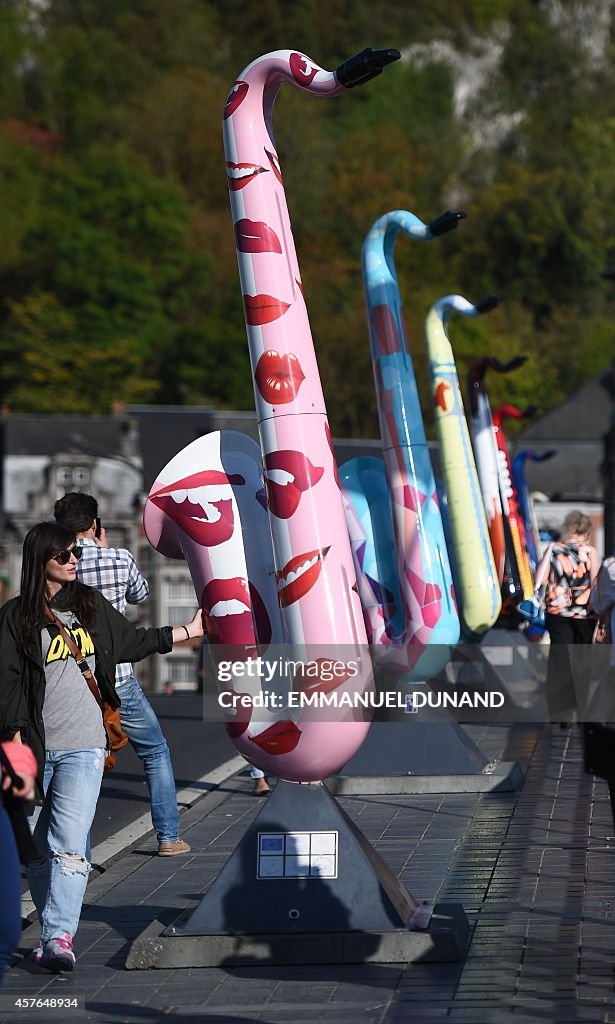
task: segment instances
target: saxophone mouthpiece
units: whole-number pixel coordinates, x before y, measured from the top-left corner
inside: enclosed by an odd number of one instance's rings
[[[456,228],[460,220],[465,219],[466,213],[462,211],[446,211],[440,215],[428,224],[429,230],[433,236],[440,236]]]
[[[506,373],[518,368],[523,365],[524,365],[528,357],[524,355],[520,355],[501,365],[501,370]]]
[[[538,406],[534,405],[531,405],[522,410],[522,416],[524,419],[534,417],[538,411]]]
[[[368,81],[380,74],[385,66],[399,59],[401,55],[397,49],[381,49],[367,48],[340,64],[335,72],[335,76],[340,85],[350,88]]]
[[[502,296],[498,295],[488,295],[475,303],[475,308],[478,314],[482,314],[490,311],[497,307],[502,300]]]

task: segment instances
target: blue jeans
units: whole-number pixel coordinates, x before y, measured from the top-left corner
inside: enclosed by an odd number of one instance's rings
[[[43,942],[66,933],[72,938],[77,930],[90,867],[86,854],[86,841],[94,815],[101,784],[104,764],[104,749],[46,751],[43,788],[45,795],[43,806],[37,812],[33,838],[41,851],[47,851],[45,856],[29,865],[27,873],[31,892],[41,925],[41,938]]]
[[[146,779],[150,794],[152,822],[159,842],[172,842],[178,840],[180,817],[177,805],[174,775],[168,746],[155,713],[142,691],[136,678],[132,677],[116,685],[116,691],[121,700],[121,724],[138,756],[143,762]]]
[[[0,861],[1,865],[0,876],[0,987],[6,967],[10,964],[12,954],[19,941],[21,929],[20,890],[20,870],[18,856],[12,826],[0,797]]]

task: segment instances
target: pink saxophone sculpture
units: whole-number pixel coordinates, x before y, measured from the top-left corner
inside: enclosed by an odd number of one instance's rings
[[[317,675],[295,674],[291,687],[313,693],[349,692],[360,695],[373,689],[373,676],[331,438],[270,117],[277,93],[284,80],[319,96],[333,96],[372,78],[400,56],[396,50],[365,50],[329,73],[301,53],[285,49],[262,56],[248,66],[233,85],[224,109],[225,154],[259,428],[264,490],[260,492],[248,452],[250,440],[236,441],[242,452],[228,454],[235,442],[216,433],[191,444],[164,468],[152,488],[145,510],[145,529],[152,544],[164,553],[186,558],[202,606],[210,644],[236,644],[234,656],[239,660],[281,638],[291,660],[302,650]],[[342,708],[271,715],[242,710],[227,726],[237,749],[257,766],[288,781],[318,781],[338,771],[356,751],[369,731],[370,713],[347,704]],[[271,541],[257,525],[250,538],[251,523],[263,516],[263,505],[267,508]],[[317,668],[334,659],[344,666],[333,679]],[[234,678],[227,689],[239,689]],[[212,486],[209,495],[197,491]],[[261,567],[251,574],[250,563]]]

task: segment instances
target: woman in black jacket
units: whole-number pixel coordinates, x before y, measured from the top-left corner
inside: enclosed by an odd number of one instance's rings
[[[30,887],[41,925],[41,942],[32,955],[35,962],[54,971],[72,970],[75,960],[71,942],[77,928],[90,866],[86,858],[86,843],[96,806],[102,778],[106,741],[101,711],[57,626],[47,618],[46,603],[77,645],[96,678],[102,699],[116,708],[120,703],[113,687],[117,662],[138,661],[153,653],[168,653],[176,642],[203,635],[200,610],[187,626],[147,629],[135,627],[96,590],[76,581],[76,568],[81,552],[69,530],[51,521],[33,526],[24,540],[20,596],[0,608],[0,739],[20,738],[32,747],[38,762],[37,787],[43,802],[34,830],[35,842],[48,855],[27,868]]]

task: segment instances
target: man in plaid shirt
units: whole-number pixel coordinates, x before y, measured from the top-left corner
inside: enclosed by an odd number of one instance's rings
[[[150,795],[152,821],[157,834],[159,856],[172,856],[189,852],[191,847],[179,836],[179,815],[173,770],[169,750],[156,715],[140,687],[130,662],[117,665],[116,690],[121,701],[120,715],[122,727],[143,764]],[[138,604],[148,598],[149,585],[139,570],[132,554],[126,549],[109,547],[98,517],[98,505],[94,496],[73,491],[57,501],[54,507],[55,519],[74,533],[83,553],[78,565],[78,577],[81,582],[98,589],[117,610],[124,614],[127,604]]]

